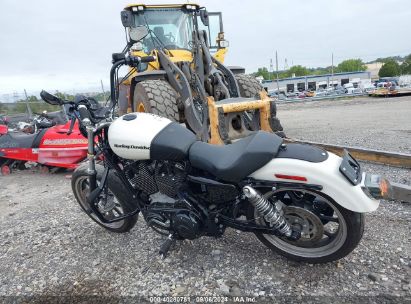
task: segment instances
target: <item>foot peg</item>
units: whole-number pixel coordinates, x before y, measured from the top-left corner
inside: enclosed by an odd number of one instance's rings
[[[170,234],[160,247],[159,253],[162,259],[164,259],[166,256],[172,245],[173,244],[174,244],[176,240],[174,234]]]

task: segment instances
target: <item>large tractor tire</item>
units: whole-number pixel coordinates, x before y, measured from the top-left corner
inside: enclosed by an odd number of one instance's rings
[[[260,98],[259,93],[265,89],[262,86],[255,77],[249,75],[243,74],[236,74],[235,77],[237,81],[240,91],[240,96],[247,98]],[[271,101],[270,108],[270,115],[271,113],[270,124],[272,130],[282,137],[285,137],[285,134],[282,132],[283,128],[279,120],[276,116],[277,112],[275,101]]]
[[[177,95],[176,93],[169,83],[163,80],[148,80],[137,83],[134,92],[133,107],[133,111],[138,112],[143,112],[155,114],[177,122],[179,121],[179,113],[177,105]]]
[[[262,86],[255,77],[249,75],[243,74],[235,74],[235,77],[239,86],[240,92],[241,97],[252,98],[258,97],[259,99],[259,93],[264,89]]]

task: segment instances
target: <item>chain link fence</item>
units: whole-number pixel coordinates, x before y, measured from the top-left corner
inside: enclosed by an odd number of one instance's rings
[[[39,91],[25,92],[26,91],[20,92],[15,91],[11,93],[6,93],[0,94],[0,115],[11,115],[28,113],[28,105],[33,113],[40,113],[44,111],[52,112],[61,110],[59,106],[53,106],[48,104],[41,100]],[[98,102],[103,103],[107,100],[108,95],[107,91],[106,93],[91,92],[93,93],[79,93],[79,94],[95,98]],[[76,94],[63,93],[61,92],[58,91],[49,93],[55,94],[60,97],[65,99],[72,100]]]

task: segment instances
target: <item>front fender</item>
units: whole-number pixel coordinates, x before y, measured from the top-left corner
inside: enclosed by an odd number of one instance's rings
[[[332,153],[328,152],[329,156],[325,161],[316,163],[302,160],[285,158],[275,158],[263,167],[251,174],[250,177],[259,180],[290,182],[290,180],[275,178],[275,174],[280,174],[284,175],[305,177],[307,181],[298,183],[317,184],[323,187],[322,192],[329,196],[340,205],[349,210],[361,213],[370,212],[376,210],[379,205],[379,200],[371,199],[363,192],[362,187],[364,187],[364,177],[359,185],[355,186],[348,182],[344,176],[340,173],[339,168],[342,158]]]

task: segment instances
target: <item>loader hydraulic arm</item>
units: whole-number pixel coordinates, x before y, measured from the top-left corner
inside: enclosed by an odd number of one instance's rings
[[[203,119],[199,116],[198,112],[194,109],[193,98],[188,80],[182,70],[168,58],[166,54],[161,50],[157,50],[158,58],[161,65],[167,74],[167,77],[170,84],[176,91],[180,93],[181,101],[184,107],[184,115],[190,128],[195,132],[199,139],[207,141],[208,138],[204,138],[205,134],[203,134]]]
[[[205,38],[206,32],[204,31],[195,31],[195,36],[199,35],[198,36],[198,44],[201,45],[201,52],[195,52],[194,55],[195,57],[194,62],[200,61],[204,67],[204,80],[206,84],[206,88],[213,88],[209,94],[213,96],[215,100],[227,99],[231,97],[238,97],[238,92],[231,92],[225,83],[223,79],[224,74],[214,65],[213,60],[206,42],[208,40]],[[229,93],[234,93],[234,96],[233,96]],[[197,66],[196,69],[197,72]]]

